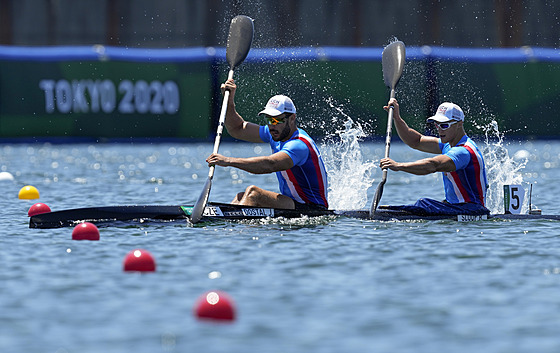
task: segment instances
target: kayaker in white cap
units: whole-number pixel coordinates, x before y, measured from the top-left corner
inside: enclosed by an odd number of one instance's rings
[[[390,209],[397,209],[427,215],[445,214],[450,215],[477,215],[488,214],[489,210],[485,207],[487,186],[486,170],[483,156],[474,142],[466,134],[463,126],[464,120],[464,114],[462,110],[456,103],[444,102],[439,106],[434,116],[428,118],[427,122],[434,122],[440,137],[426,136],[409,127],[400,115],[399,105],[396,99],[391,99],[383,109],[389,110],[392,105],[394,109],[394,123],[398,134],[402,141],[412,148],[421,151],[439,155],[411,162],[397,162],[389,158],[382,158],[379,166],[383,169],[387,168],[394,171],[402,171],[417,175],[425,175],[436,172],[442,172],[445,192],[445,201],[440,201],[421,197],[414,205],[389,206]]]
[[[234,138],[250,142],[261,143],[269,143],[273,152],[270,156],[243,157],[227,157],[220,154],[212,154],[207,159],[208,165],[229,166],[241,169],[254,174],[276,173],[279,184],[280,192],[271,191],[252,185],[236,195],[231,203],[243,205],[303,210],[317,208],[324,209],[328,208],[327,193],[327,175],[321,155],[315,143],[305,131],[297,127],[296,120],[296,108],[292,100],[284,95],[275,95],[269,99],[264,109],[258,114],[265,119],[265,125],[260,125],[246,121],[236,111],[234,98],[237,87],[232,78],[221,85],[222,91],[230,90],[225,126],[229,134]]]

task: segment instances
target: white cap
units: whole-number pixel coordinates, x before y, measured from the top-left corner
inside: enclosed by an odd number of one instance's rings
[[[260,112],[259,111],[259,115],[264,114],[271,116],[276,116],[280,115],[284,113],[290,113],[295,114],[296,110],[295,106],[290,98],[286,96],[282,95],[275,95],[269,99],[266,105],[265,109]]]
[[[438,122],[445,122],[451,120],[464,121],[464,114],[461,108],[457,105],[453,103],[447,102],[443,102],[445,103],[440,104],[435,115],[427,119],[427,121]]]

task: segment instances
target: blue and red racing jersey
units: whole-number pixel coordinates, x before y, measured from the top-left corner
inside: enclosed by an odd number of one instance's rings
[[[449,143],[444,144],[439,140],[439,146],[443,154],[451,158],[455,164],[456,168],[455,172],[443,172],[443,177],[446,200],[450,203],[476,203],[485,206],[486,194],[488,186],[484,161],[481,153],[475,143],[465,135],[456,146],[451,147]]]
[[[294,166],[288,170],[277,172],[276,173],[279,184],[280,193],[289,197],[298,203],[315,204],[322,205],[328,208],[327,193],[328,186],[327,181],[327,175],[321,155],[315,143],[307,133],[301,129],[297,129],[291,137],[285,142],[273,140],[267,125],[260,127],[260,138],[265,142],[269,143],[273,152],[284,152],[292,159]]]

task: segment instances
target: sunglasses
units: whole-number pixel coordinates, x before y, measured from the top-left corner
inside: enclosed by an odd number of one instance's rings
[[[266,120],[269,125],[276,125],[285,123],[287,118],[292,114],[284,114],[284,117],[280,118],[281,117],[274,117],[268,116],[267,115]]]
[[[452,126],[452,125],[457,123],[458,122],[457,120],[453,120],[453,121],[444,122],[442,123],[436,122],[436,125],[442,130],[446,130]]]

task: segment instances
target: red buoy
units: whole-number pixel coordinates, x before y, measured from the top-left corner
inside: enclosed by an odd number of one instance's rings
[[[72,240],[100,240],[100,233],[97,227],[94,224],[87,222],[76,225],[72,233]]]
[[[154,259],[152,255],[148,251],[141,249],[136,249],[129,252],[125,257],[123,265],[123,270],[126,271],[151,272],[154,272],[156,269],[156,264]]]
[[[28,211],[28,216],[31,217],[35,215],[52,212],[49,206],[43,203],[36,203],[30,207]]]
[[[220,291],[209,291],[199,297],[195,305],[194,312],[195,310],[195,316],[200,319],[205,319],[223,321],[234,321],[236,316],[234,303],[232,298],[227,293]]]

